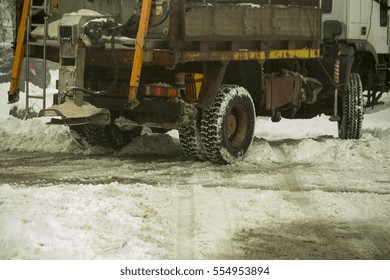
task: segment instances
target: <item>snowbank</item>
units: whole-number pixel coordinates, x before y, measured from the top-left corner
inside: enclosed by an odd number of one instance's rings
[[[367,109],[363,125],[363,136],[361,140],[355,141],[342,141],[337,138],[337,124],[330,122],[326,116],[317,117],[309,120],[293,120],[283,119],[278,123],[272,123],[269,118],[257,118],[254,142],[245,161],[253,163],[263,163],[279,161],[274,152],[272,145],[283,144],[284,151],[292,160],[297,162],[319,160],[325,161],[362,162],[368,158],[373,159],[388,159],[390,154],[390,97],[387,93],[382,99],[386,103],[371,109]],[[25,104],[25,100],[23,92],[18,103],[11,105],[7,103],[7,93],[9,89],[9,83],[1,83],[0,88],[0,124],[1,150],[18,150],[75,153],[98,153],[106,152],[96,148],[85,151],[80,150],[73,142],[67,128],[63,126],[49,126],[45,124],[49,119],[34,119],[22,120],[9,116],[9,111],[15,107],[23,111]],[[173,131],[168,134],[157,135],[149,134],[137,138],[129,145],[121,150],[117,155],[138,154],[182,155],[177,132]],[[31,91],[35,94],[39,94],[42,90],[34,85],[30,85]],[[55,90],[49,90],[49,105],[53,94]],[[37,101],[34,107],[38,112],[40,107]],[[58,72],[52,71],[51,76],[55,78]]]
[[[169,224],[169,217],[173,215],[175,210],[169,200],[161,199],[162,196],[170,197],[174,196],[174,189],[157,188],[144,184],[123,185],[114,182],[106,185],[67,185],[49,186],[45,188],[26,188],[20,189],[5,185],[1,185],[0,199],[7,197],[7,201],[20,201],[19,213],[13,212],[11,208],[5,208],[0,215],[0,259],[146,259],[167,258],[174,245],[163,237],[175,227]],[[105,244],[110,239],[110,245]],[[24,216],[23,220],[19,219]]]

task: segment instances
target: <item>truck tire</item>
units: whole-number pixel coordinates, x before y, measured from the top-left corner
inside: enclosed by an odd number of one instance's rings
[[[363,110],[364,106],[362,85],[359,73],[351,73],[347,86],[347,90],[342,99],[342,105],[341,118],[338,124],[338,131],[340,139],[359,139],[361,136],[362,125],[363,119]]]
[[[135,137],[140,135],[142,131],[142,127],[136,127],[132,130],[121,130],[114,124],[103,126],[96,125],[92,124],[86,124],[84,125],[70,126],[70,131],[73,139],[79,147],[83,148],[87,148],[90,146],[100,146],[106,148],[120,149],[130,143]]]
[[[207,159],[201,138],[201,123],[202,111],[199,109],[196,117],[192,124],[182,127],[178,130],[179,134],[180,143],[183,151],[186,156],[190,159],[198,161],[203,161],[207,160]]]
[[[207,158],[212,162],[217,163],[233,163],[243,159],[252,142],[254,133],[255,121],[255,110],[253,101],[249,93],[245,88],[234,85],[222,85],[219,89],[216,97],[210,109],[204,110],[202,117],[201,128],[201,137]]]

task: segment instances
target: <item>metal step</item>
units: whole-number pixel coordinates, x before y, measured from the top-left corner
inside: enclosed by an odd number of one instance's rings
[[[42,100],[46,97],[42,96],[30,95],[27,97],[30,99],[42,99]]]
[[[31,46],[44,46],[44,42],[42,41],[38,41],[36,42],[28,42],[28,45]]]
[[[31,23],[31,25],[29,26],[34,27],[43,27],[46,25],[43,23]]]
[[[34,5],[30,7],[32,8],[30,9],[35,10],[46,10],[47,8],[47,6],[41,6],[43,5],[37,6],[38,5]]]
[[[50,9],[50,1],[45,0],[41,5],[33,5],[33,0],[31,0],[30,3],[30,16],[34,10],[35,14],[36,12],[43,11],[44,11],[47,15]]]

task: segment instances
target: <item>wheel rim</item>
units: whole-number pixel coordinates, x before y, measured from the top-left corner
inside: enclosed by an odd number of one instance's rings
[[[230,113],[226,116],[225,121],[225,134],[229,144],[230,145],[235,148],[240,147],[246,139],[248,122],[248,116],[244,106],[240,104],[238,104],[231,109]]]

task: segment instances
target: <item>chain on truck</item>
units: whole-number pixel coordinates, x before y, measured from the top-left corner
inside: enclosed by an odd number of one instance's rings
[[[141,133],[142,127],[147,126],[157,133],[177,128],[184,153],[193,160],[206,160],[216,163],[231,163],[241,160],[246,154],[253,140],[256,116],[269,116],[274,123],[284,118],[312,118],[324,113],[338,125],[339,137],[343,139],[359,139],[361,135],[364,106],[372,106],[378,103],[382,93],[388,91],[389,79],[389,1],[374,0],[259,0],[255,1],[221,0],[198,1],[174,0],[79,0],[75,1],[45,0],[19,1],[17,3],[18,31],[9,97],[10,104],[18,100],[20,88],[19,82],[22,60],[32,57],[59,62],[59,78],[53,106],[41,110],[39,116],[53,116],[51,123],[67,125],[76,141],[81,145],[98,145],[121,148]],[[27,95],[27,101],[35,96]]]

